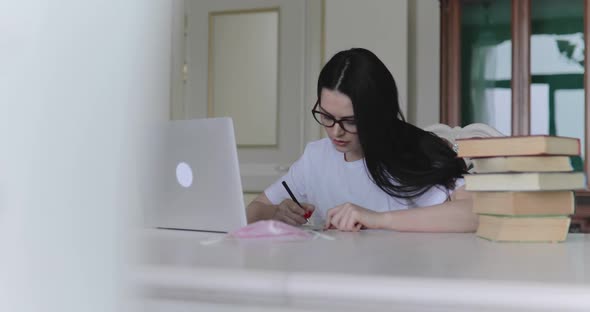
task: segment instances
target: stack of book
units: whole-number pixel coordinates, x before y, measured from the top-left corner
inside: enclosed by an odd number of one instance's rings
[[[465,176],[466,190],[473,191],[474,205],[474,212],[479,215],[479,225],[476,234],[480,237],[494,241],[547,242],[558,242],[566,239],[570,223],[570,216],[575,210],[574,190],[586,188],[585,174],[581,171],[580,144],[579,139],[564,137],[538,135],[534,136],[458,139],[458,156],[471,158],[474,173]]]

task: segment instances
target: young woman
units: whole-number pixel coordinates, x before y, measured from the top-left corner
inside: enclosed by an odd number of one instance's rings
[[[422,130],[406,122],[400,110],[396,84],[392,75],[376,55],[365,49],[356,48],[337,53],[324,67],[319,75],[317,91],[318,100],[312,111],[316,120],[325,128],[328,138],[309,143],[300,159],[293,164],[287,174],[270,186],[247,207],[248,223],[266,219],[275,219],[294,225],[306,223],[304,215],[313,211],[313,217],[324,222],[326,226],[345,231],[357,231],[361,228],[427,232],[473,232],[477,227],[477,218],[472,212],[472,198],[464,189],[462,175],[467,172],[464,161],[458,158],[447,142],[433,134]],[[282,181],[286,182],[302,206],[295,203],[282,185]]]

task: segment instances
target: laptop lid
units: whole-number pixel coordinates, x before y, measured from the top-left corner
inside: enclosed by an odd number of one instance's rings
[[[148,218],[150,224],[154,227],[219,232],[228,232],[246,225],[246,218],[233,123],[232,118],[212,118],[170,121],[165,130],[159,171],[156,182],[157,202]]]

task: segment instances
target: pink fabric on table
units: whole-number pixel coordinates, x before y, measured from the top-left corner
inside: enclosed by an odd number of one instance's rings
[[[239,239],[259,239],[282,240],[298,240],[313,239],[314,235],[308,232],[280,221],[272,220],[263,220],[248,225],[229,233],[228,236]]]

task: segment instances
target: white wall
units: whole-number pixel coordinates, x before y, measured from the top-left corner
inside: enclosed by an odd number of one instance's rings
[[[408,0],[367,0],[363,1],[353,0],[325,0],[325,61],[328,61],[337,52],[354,47],[360,47],[368,49],[375,53],[391,71],[397,83],[401,109],[405,114],[407,110],[407,92],[408,76],[407,57],[408,51],[407,46],[408,24]]]
[[[409,104],[408,120],[417,126],[422,127],[439,122],[440,114],[439,102],[440,86],[440,16],[440,6],[438,0],[414,0],[409,2],[408,67],[408,100]]]
[[[326,0],[325,23],[326,61],[338,51],[354,47],[363,47],[373,51],[389,68],[397,82],[400,96],[400,104],[409,122],[422,126],[439,122],[439,0],[434,0]]]
[[[325,0],[325,62],[338,51],[356,46],[371,49],[380,57],[392,72],[398,84],[402,109],[410,122],[422,127],[439,122],[439,62],[440,11],[438,0]],[[311,90],[311,97],[315,98],[315,88],[317,81],[317,73],[306,77]],[[175,46],[178,51],[183,50],[182,41],[178,40]],[[177,22],[177,33],[182,34],[182,23]],[[312,32],[317,32],[319,42],[320,29],[311,29]],[[206,90],[206,83],[202,83],[202,90]],[[180,86],[182,82],[178,80],[175,86]],[[181,76],[179,72],[173,76],[177,78]],[[202,67],[191,69],[201,71]],[[183,114],[177,112],[175,118]],[[312,33],[308,36],[316,35]]]
[[[170,1],[118,0],[29,0],[31,1],[0,1],[0,244],[2,248],[0,260],[0,311],[122,311],[119,300],[126,294],[122,286],[126,245],[124,232],[134,211],[140,206],[143,186],[140,174],[148,163],[144,155],[152,155],[155,151],[144,141],[152,122],[164,120],[169,116],[169,97]]]

